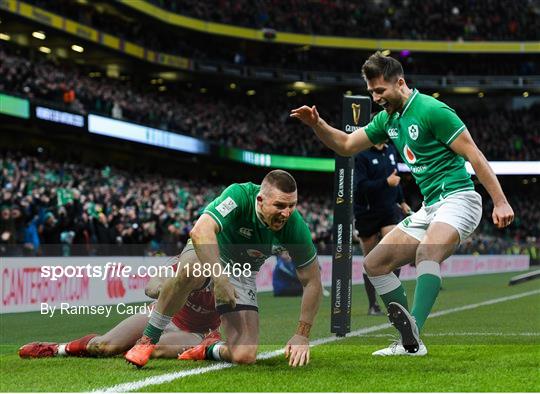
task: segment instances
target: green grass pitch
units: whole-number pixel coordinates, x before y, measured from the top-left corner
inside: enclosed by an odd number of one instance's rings
[[[334,392],[345,391],[416,391],[420,392],[433,391],[540,391],[540,296],[538,292],[532,295],[437,316],[429,319],[422,335],[430,353],[425,357],[374,358],[370,353],[389,344],[395,332],[391,328],[381,329],[362,335],[312,347],[311,362],[307,367],[291,369],[282,355],[261,360],[252,366],[238,366],[201,374],[195,374],[159,384],[145,386],[136,391],[245,391],[249,392],[286,391]],[[122,315],[99,319],[91,316],[50,318],[35,313],[1,314],[0,391],[92,391],[181,371],[215,365],[210,362],[182,362],[175,360],[151,360],[145,369],[136,370],[120,357],[109,359],[85,359],[65,358],[22,360],[16,354],[18,347],[30,341],[66,341],[91,332],[103,332],[122,319]],[[507,285],[512,273],[445,279],[434,312],[470,305],[540,289],[540,281],[533,281],[511,287]],[[259,294],[261,325],[261,353],[281,348],[296,329],[300,298],[275,298],[269,293]],[[353,296],[352,330],[373,327],[387,322],[385,317],[367,317],[366,297],[362,286],[355,286]],[[329,298],[324,298],[311,339],[329,337]],[[411,300],[413,293],[414,281],[405,282]]]

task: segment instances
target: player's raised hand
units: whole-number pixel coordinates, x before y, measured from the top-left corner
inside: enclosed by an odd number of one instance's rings
[[[310,358],[310,353],[309,340],[307,337],[296,334],[290,339],[286,345],[285,350],[285,356],[289,361],[289,365],[293,367],[308,365]]]
[[[292,117],[301,120],[305,124],[313,128],[318,122],[320,117],[317,110],[315,106],[310,107],[306,106],[301,107],[296,109],[291,110],[290,117]]]
[[[221,304],[229,304],[233,310],[236,306],[236,299],[239,298],[235,288],[224,275],[218,278],[214,278],[214,293],[216,301]]]
[[[514,214],[513,210],[507,201],[496,204],[494,207],[492,215],[493,223],[499,228],[503,228],[511,224],[514,218]]]

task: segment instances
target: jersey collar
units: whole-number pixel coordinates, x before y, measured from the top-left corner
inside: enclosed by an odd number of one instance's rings
[[[402,112],[400,114],[398,111],[398,117],[402,117],[406,112],[410,106],[411,104],[418,94],[419,93],[417,89],[415,87],[412,92],[410,97],[407,100],[404,106],[404,108]]]

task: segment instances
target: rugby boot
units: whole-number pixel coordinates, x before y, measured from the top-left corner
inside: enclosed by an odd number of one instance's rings
[[[19,358],[36,358],[55,357],[58,352],[58,344],[50,342],[33,342],[25,345],[19,348],[18,352]]]
[[[419,351],[420,341],[418,328],[414,317],[410,315],[406,308],[395,302],[390,302],[388,306],[388,316],[391,323],[401,334],[401,344],[406,351],[410,353],[415,353]]]
[[[202,360],[206,359],[206,353],[209,347],[214,344],[220,341],[221,337],[219,331],[215,330],[206,335],[206,336],[200,344],[189,349],[185,351],[178,356],[178,359],[183,360]]]
[[[124,356],[126,361],[134,365],[138,368],[142,368],[145,364],[146,365],[156,345],[152,343],[150,337],[144,335],[137,342]]]
[[[377,356],[425,356],[427,353],[427,348],[421,340],[419,343],[419,347],[417,352],[413,353],[406,351],[402,344],[400,340],[398,340],[394,342],[388,347],[374,352],[373,351],[372,355]]]

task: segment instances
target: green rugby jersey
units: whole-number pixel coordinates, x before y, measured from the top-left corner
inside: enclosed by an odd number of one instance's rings
[[[315,260],[316,250],[313,244],[310,230],[299,212],[295,210],[281,230],[275,232],[269,229],[256,214],[256,198],[261,186],[250,183],[233,184],[224,190],[222,194],[213,201],[205,208],[204,212],[210,215],[218,224],[220,230],[217,237],[222,264],[235,263],[245,264],[249,262],[252,271],[258,271],[260,267],[269,256],[281,253],[287,249],[297,269],[306,266]]]
[[[421,94],[415,89],[405,104],[402,113],[395,112],[391,117],[385,110],[378,113],[364,129],[372,143],[377,144],[389,139],[393,142],[403,159],[410,169],[424,197],[426,205],[431,205],[451,194],[461,191],[474,190],[474,185],[465,167],[465,160],[450,149],[449,145],[467,128],[452,108],[430,96]]]

